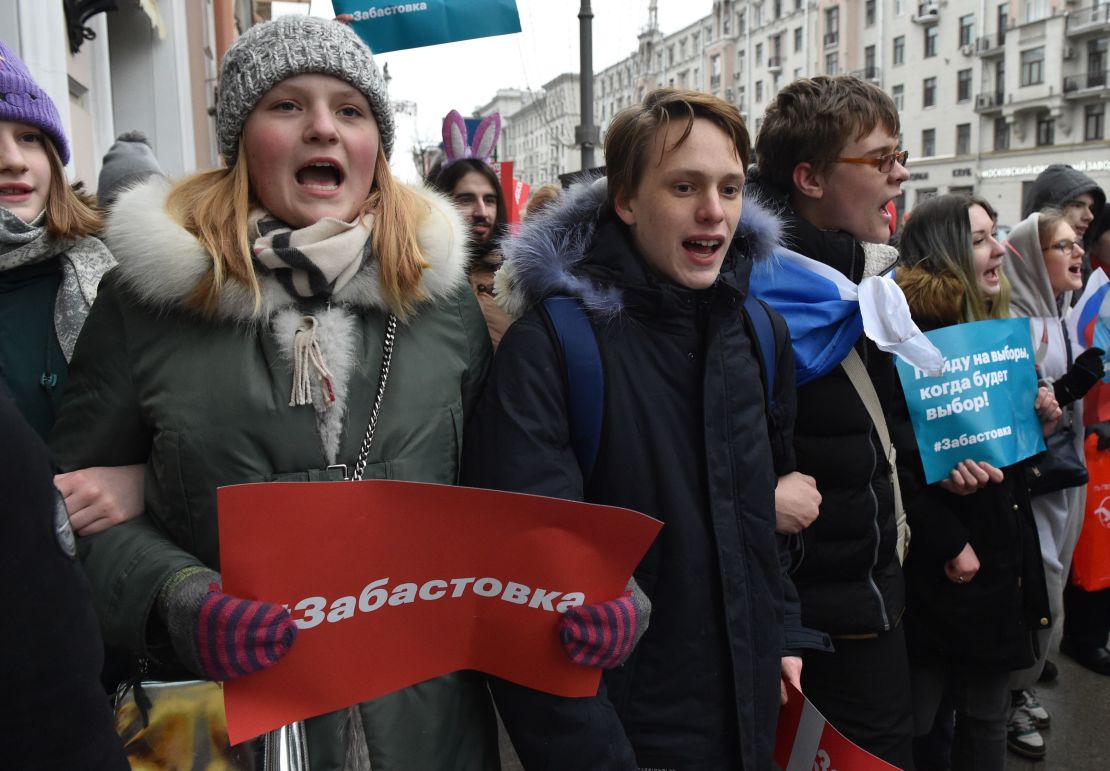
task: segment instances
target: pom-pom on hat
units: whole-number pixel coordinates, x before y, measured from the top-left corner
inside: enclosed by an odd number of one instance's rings
[[[394,122],[385,82],[366,44],[348,26],[336,21],[311,16],[289,15],[250,27],[229,49],[225,55],[220,76],[216,120],[219,151],[229,166],[235,163],[244,123],[263,95],[281,81],[299,75],[312,73],[329,75],[345,81],[365,94],[378,127],[382,147],[386,157],[390,157],[394,139]]]
[[[70,156],[69,143],[63,132],[58,111],[54,103],[32,78],[26,66],[7,45],[0,41],[0,120],[23,123],[40,129],[51,139],[63,163],[68,163]]]

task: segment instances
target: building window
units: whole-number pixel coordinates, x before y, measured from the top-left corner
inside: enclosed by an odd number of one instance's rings
[[[974,30],[975,20],[974,13],[959,17],[959,46],[969,46],[973,44],[974,40]]]
[[[893,65],[900,65],[904,64],[905,58],[905,36],[896,36],[893,41]]]
[[[1039,117],[1037,121],[1036,134],[1036,142],[1037,146],[1049,146],[1054,144],[1054,127],[1055,121],[1050,117]]]
[[[687,41],[685,38],[680,41],[679,47],[680,53],[680,59],[684,61],[687,57]]]
[[[834,76],[838,74],[838,52],[827,53],[825,59],[825,66],[826,74],[830,76]]]
[[[939,25],[932,25],[925,28],[924,33],[924,57],[927,58],[935,57],[937,54],[937,46],[939,29]]]
[[[757,43],[755,47],[755,66],[760,68],[763,64],[763,43]]]
[[[923,108],[934,107],[936,103],[936,77],[930,77],[923,80]]]
[[[721,66],[720,55],[718,54],[711,57],[711,74],[710,89],[715,90],[720,87],[721,73]]]
[[[902,16],[905,11],[905,7],[904,0],[894,0],[894,16]]]
[[[1039,84],[1043,83],[1043,68],[1045,55],[1043,46],[1021,52],[1021,86],[1026,86]]]
[[[971,152],[971,123],[965,123],[956,125],[956,155],[965,155]]]
[[[918,190],[916,194],[915,205],[920,204],[937,196],[937,188],[923,188]]]
[[[865,47],[864,66],[864,76],[866,79],[877,80],[878,74],[876,64],[876,45],[870,45]]]
[[[865,5],[865,26],[868,27],[874,26],[876,19],[876,0],[866,0]]]
[[[892,97],[897,110],[900,112],[904,109],[904,86],[899,84],[900,85],[894,85],[892,89]]]
[[[995,151],[999,151],[1008,150],[1010,146],[1010,127],[1005,118],[1000,117],[995,120],[994,125],[994,143],[993,147]]]
[[[794,29],[794,51],[797,52],[802,50],[803,44],[803,27],[798,27]]]
[[[1101,140],[1104,139],[1104,127],[1105,105],[1101,103],[1097,104],[1087,105],[1085,109],[1085,141]]]
[[[758,80],[755,84],[755,93],[756,101],[761,103],[763,100],[763,80]]]
[[[837,45],[839,37],[839,6],[825,9],[825,41],[826,45]]]
[[[970,101],[971,97],[972,69],[968,68],[957,72],[957,102],[963,102]]]
[[[1028,22],[1036,21],[1048,17],[1048,0],[1025,0],[1025,21]]]
[[[936,133],[935,129],[926,129],[922,131],[922,157],[933,157],[936,153]]]

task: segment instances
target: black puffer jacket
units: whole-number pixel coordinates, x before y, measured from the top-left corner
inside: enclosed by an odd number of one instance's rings
[[[897,535],[889,467],[870,416],[843,369],[839,367],[797,389],[798,412],[794,435],[798,470],[814,477],[822,497],[821,514],[811,526],[792,539],[793,555],[792,575],[801,600],[803,624],[833,635],[867,635],[889,630],[899,621],[904,607],[904,584],[896,553]],[[856,283],[889,267],[894,261],[894,251],[867,250],[846,232],[819,230],[787,208],[783,214],[786,247],[835,268]],[[855,347],[864,361],[893,433],[890,411],[898,384],[892,358],[862,335]]]
[[[466,435],[463,478],[467,484],[628,507],[661,519],[665,526],[634,575],[653,603],[651,626],[624,667],[607,672],[597,698],[560,699],[495,680],[492,687],[503,717],[527,769],[769,769],[778,710],[780,659],[784,651],[784,587],[793,596],[776,548],[774,501],[775,475],[794,468],[789,431],[794,409],[792,357],[783,323],[775,316],[779,340],[777,386],[769,441],[758,355],[753,350],[742,312],[751,255],[770,252],[778,222],[747,202],[741,227],[719,281],[707,291],[691,291],[654,277],[635,252],[626,228],[604,203],[604,188],[598,185],[567,196],[558,209],[526,224],[519,239],[508,245],[500,279],[517,311],[550,294],[579,296],[590,309],[604,364],[606,401],[602,442],[592,478],[585,486],[568,435],[564,368],[543,315],[528,310],[503,337],[484,396]],[[796,603],[786,602],[792,628],[797,628]]]
[[[919,451],[909,421],[905,399],[899,391],[896,443],[902,494],[913,535],[912,545],[904,567],[907,593],[906,632],[910,656],[915,661],[980,672],[1004,672],[1028,667],[1034,662],[1035,629],[1048,629],[1051,622],[1038,536],[1022,463],[1004,469],[1005,479],[968,496],[954,495],[935,485],[926,485]],[[953,307],[963,308],[958,282],[951,288],[923,269],[899,270],[898,282],[904,289],[913,316],[923,330],[960,322],[936,305],[938,299],[957,297]],[[971,582],[955,584],[944,574],[944,563],[956,557],[969,542],[981,565]]]

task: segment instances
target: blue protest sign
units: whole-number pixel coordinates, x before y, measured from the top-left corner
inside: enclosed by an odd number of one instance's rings
[[[333,0],[332,4],[336,15],[351,14],[353,30],[367,43],[375,54],[476,38],[521,32],[521,28],[515,0],[419,0],[412,2],[397,0]]]
[[[1001,468],[1043,451],[1044,445],[1041,424],[1034,410],[1037,386],[1029,319],[1005,319],[962,324],[928,332],[927,336],[945,356],[944,373],[933,378],[898,359],[897,366],[909,410],[927,481],[931,483],[943,480],[958,463],[964,460],[984,461]]]

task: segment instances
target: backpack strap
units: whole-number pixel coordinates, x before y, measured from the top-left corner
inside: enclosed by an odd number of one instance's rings
[[[581,304],[574,297],[556,296],[546,298],[542,304],[557,338],[565,363],[568,388],[568,413],[571,443],[582,473],[584,483],[591,477],[600,446],[604,409],[604,378],[601,357],[594,331]]]
[[[553,296],[543,300],[542,304],[556,337],[564,358],[568,388],[568,417],[572,446],[585,482],[590,478],[599,452],[604,414],[604,373],[596,336],[584,309],[575,297]],[[773,322],[767,305],[750,294],[744,301],[744,311],[754,335],[754,343],[759,353],[764,389],[766,413],[769,421],[774,404],[777,344]]]
[[[774,404],[775,382],[777,370],[776,362],[777,354],[776,338],[770,311],[765,303],[749,293],[744,302],[744,309],[754,336],[754,340],[760,356],[764,387],[766,412],[769,420]]]

